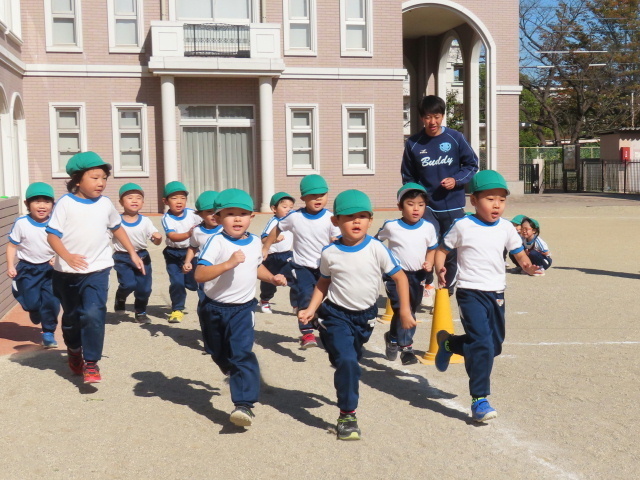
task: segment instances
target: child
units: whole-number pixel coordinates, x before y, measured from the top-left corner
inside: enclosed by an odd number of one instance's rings
[[[292,255],[293,234],[289,231],[285,231],[280,234],[274,244],[269,248],[268,257],[264,260],[263,265],[272,273],[281,273],[288,278],[290,263]],[[261,237],[264,244],[272,230],[278,225],[279,221],[286,217],[293,207],[295,200],[292,196],[284,192],[279,192],[272,196],[270,202],[270,207],[274,215],[268,222],[263,231]],[[276,288],[271,283],[260,282],[260,310],[264,313],[272,314],[270,301],[275,294]],[[290,290],[290,299],[292,306],[297,306],[295,297],[292,290]]]
[[[135,300],[134,305],[134,319],[141,324],[146,324],[151,322],[145,311],[152,289],[152,274],[151,259],[147,249],[148,239],[157,246],[161,243],[162,237],[149,218],[139,213],[144,204],[144,192],[141,186],[134,183],[126,183],[119,190],[119,201],[125,211],[121,216],[121,224],[138,255],[142,260],[145,266],[145,275],[131,262],[130,257],[123,246],[117,239],[113,238],[114,253],[113,257],[119,285],[115,295],[114,311],[124,311],[127,296],[133,292]]]
[[[269,248],[283,232],[289,231],[293,234],[292,257],[291,264],[294,283],[292,287],[295,298],[294,313],[301,309],[307,309],[315,286],[320,276],[319,265],[320,257],[323,247],[334,241],[339,234],[339,230],[331,221],[332,214],[324,208],[328,198],[328,186],[326,180],[319,175],[313,174],[303,177],[300,183],[301,199],[305,202],[305,207],[294,211],[281,220],[268,236],[263,248],[263,256],[267,258]],[[302,350],[317,346],[317,341],[311,325],[298,322],[299,329],[301,334],[300,342]]]
[[[547,244],[539,236],[540,230],[540,226],[537,220],[526,216],[522,221],[521,226],[521,232],[523,239],[525,252],[533,264],[542,268],[534,275],[539,276],[543,276],[545,270],[549,269],[552,263],[552,259]]]
[[[409,306],[409,289],[406,277],[397,261],[388,249],[379,241],[367,234],[373,215],[371,203],[367,195],[357,190],[347,190],[337,196],[334,203],[332,223],[340,229],[341,237],[323,249],[320,262],[321,277],[316,285],[308,308],[298,311],[298,317],[303,324],[307,324],[313,320],[317,310],[320,336],[328,353],[331,364],[335,367],[334,382],[336,388],[340,413],[337,425],[337,438],[341,440],[359,440],[361,433],[357,423],[356,414],[361,369],[358,363],[362,355],[362,345],[368,341],[373,330],[378,312],[377,303],[381,275],[386,274],[395,282],[400,302],[399,313],[402,327],[408,329],[416,325]]]
[[[414,318],[423,297],[424,285],[433,283],[433,264],[437,242],[437,236],[434,226],[422,218],[428,201],[426,189],[421,185],[414,183],[407,183],[397,191],[398,207],[402,214],[401,219],[386,221],[376,236],[381,241],[388,241],[389,250],[398,259],[409,282],[410,303],[411,313]],[[403,366],[418,363],[412,348],[413,337],[415,333],[415,328],[405,330],[399,324],[399,301],[395,283],[391,279],[385,278],[385,288],[394,313],[392,317],[389,331],[384,334],[387,360],[396,360],[399,349]]]
[[[438,370],[444,372],[448,367],[451,355],[455,353],[464,356],[465,367],[469,377],[470,392],[472,399],[471,409],[473,421],[482,422],[495,418],[497,414],[486,398],[490,393],[490,377],[494,357],[500,354],[505,333],[505,273],[502,253],[505,246],[525,271],[534,273],[537,267],[532,264],[523,250],[522,241],[511,223],[501,218],[509,192],[505,179],[497,171],[485,170],[475,175],[470,183],[471,203],[476,209],[475,215],[463,217],[454,223],[436,252],[435,266],[441,286],[446,286],[445,279],[446,270],[444,263],[448,250],[458,248],[458,284],[456,294],[465,335],[453,335],[443,329],[436,334],[439,348],[434,361]]]
[[[206,350],[224,374],[229,376],[231,395],[235,407],[230,416],[231,422],[238,426],[248,427],[252,424],[254,416],[252,409],[258,398],[260,385],[259,364],[252,350],[254,339],[254,320],[256,276],[261,280],[271,282],[276,285],[287,285],[283,275],[272,275],[262,264],[262,245],[258,237],[246,232],[253,217],[253,201],[247,192],[236,189],[228,189],[219,193],[216,202],[216,220],[223,230],[209,238],[200,255],[195,273],[196,281],[204,284],[205,299],[197,306]]]
[[[113,263],[109,230],[130,255],[133,265],[145,274],[144,264],[136,252],[121,224],[120,215],[107,197],[102,196],[111,168],[99,155],[93,152],[80,152],[69,159],[66,170],[71,179],[67,182],[68,193],[58,200],[46,229],[49,243],[56,254],[54,266],[53,283],[54,292],[60,301],[63,310],[62,321],[63,337],[68,350],[69,368],[76,374],[83,374],[85,383],[97,383],[101,381],[101,373],[97,362],[101,359],[104,341],[107,297],[110,271]]]
[[[54,204],[54,189],[48,184],[36,181],[27,188],[24,202],[29,213],[16,219],[9,234],[9,241],[6,252],[7,275],[13,279],[12,290],[14,296],[29,316],[33,324],[42,324],[42,341],[44,348],[56,348],[57,344],[54,335],[58,322],[57,318],[60,310],[60,303],[53,293],[52,282],[53,267],[51,263],[54,253],[47,241],[46,227]],[[16,255],[19,261],[16,267],[15,262]]]
[[[169,207],[162,219],[162,224],[165,231],[167,245],[163,251],[170,285],[169,290],[171,301],[171,312],[168,323],[178,323],[183,321],[186,298],[186,289],[197,291],[197,285],[193,277],[193,270],[184,273],[183,268],[192,231],[202,220],[191,208],[186,208],[188,193],[186,186],[182,182],[174,181],[169,183],[164,187],[163,202]]]
[[[522,221],[525,217],[525,215],[520,214],[515,216],[514,216],[511,221],[515,228],[519,235],[521,232],[521,225]]]

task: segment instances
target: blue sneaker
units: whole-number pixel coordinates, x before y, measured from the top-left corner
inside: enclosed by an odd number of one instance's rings
[[[496,418],[497,414],[496,410],[492,408],[487,399],[483,397],[478,399],[472,403],[471,407],[472,417],[474,421],[479,422],[484,422]]]
[[[45,349],[54,348],[58,347],[58,343],[55,339],[54,334],[53,332],[43,332],[42,335],[42,342]]]
[[[438,350],[435,357],[435,365],[438,371],[442,372],[446,371],[449,365],[450,359],[453,354],[452,352],[446,350],[445,343],[452,336],[449,332],[445,330],[440,330],[437,335]]]

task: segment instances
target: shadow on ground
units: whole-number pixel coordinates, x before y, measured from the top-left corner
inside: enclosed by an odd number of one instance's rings
[[[265,349],[271,350],[275,354],[290,358],[294,362],[305,362],[306,358],[297,354],[289,348],[284,346],[286,344],[291,344],[290,347],[297,348],[299,342],[295,338],[267,331],[255,330],[255,343]]]
[[[31,325],[26,326],[13,322],[5,321],[0,323],[0,338],[10,340],[16,342],[32,342],[37,344],[41,344],[41,330],[39,326]]]
[[[552,268],[555,270],[572,270],[579,271],[586,274],[595,275],[610,276],[622,278],[633,279],[635,280],[640,279],[640,274],[636,274],[625,272],[619,272],[588,268],[576,267],[571,267],[553,266]]]

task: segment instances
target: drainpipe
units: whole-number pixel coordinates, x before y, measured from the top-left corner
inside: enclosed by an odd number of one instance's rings
[[[266,0],[261,0],[260,6],[261,10],[261,23],[266,23]]]
[[[165,0],[160,0],[161,16],[161,20],[163,21],[167,20],[167,16],[166,5]]]

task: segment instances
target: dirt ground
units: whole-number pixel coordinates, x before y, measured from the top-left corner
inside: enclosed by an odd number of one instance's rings
[[[296,321],[288,305],[288,290],[279,288],[273,315],[256,313],[256,352],[260,363],[263,383],[254,425],[246,431],[229,424],[230,394],[221,374],[203,350],[195,308],[196,294],[189,295],[188,314],[181,325],[167,324],[168,284],[160,247],[153,247],[154,285],[149,311],[154,323],[143,327],[133,322],[133,314],[108,313],[104,357],[101,363],[104,381],[96,387],[86,386],[68,370],[64,347],[46,351],[36,345],[38,333],[18,307],[0,323],[0,409],[0,479],[217,479],[342,478],[627,479],[638,478],[637,433],[639,429],[640,329],[638,319],[640,267],[636,246],[640,233],[640,198],[545,194],[511,198],[504,217],[522,213],[538,219],[553,256],[553,265],[544,278],[507,274],[507,334],[504,351],[494,364],[491,401],[500,416],[487,425],[469,421],[468,379],[463,365],[452,365],[445,374],[422,364],[406,367],[384,359],[383,324],[377,325],[363,359],[358,417],[364,438],[358,442],[337,442],[333,429],[337,416],[332,368],[323,349],[298,350]],[[423,353],[428,347],[432,316],[427,308],[420,312],[415,348]],[[373,235],[384,219],[397,217],[395,211],[376,212]],[[259,233],[269,216],[258,214],[250,231]],[[461,332],[455,301],[452,306],[455,330]],[[115,277],[113,273],[108,308],[112,312]]]

